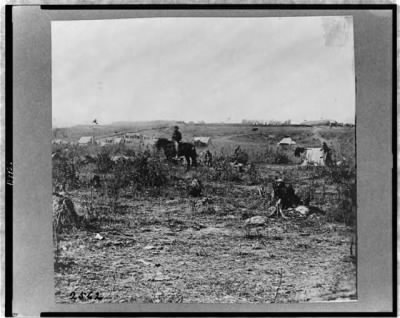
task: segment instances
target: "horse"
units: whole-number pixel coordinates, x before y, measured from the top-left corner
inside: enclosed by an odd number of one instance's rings
[[[197,167],[197,159],[196,161],[197,156],[196,149],[192,143],[180,142],[178,149],[178,157],[184,156],[186,160],[188,170],[192,166]],[[155,147],[159,150],[163,149],[164,152],[168,160],[172,160],[176,155],[176,150],[174,142],[169,140],[165,138],[160,138],[155,142]]]

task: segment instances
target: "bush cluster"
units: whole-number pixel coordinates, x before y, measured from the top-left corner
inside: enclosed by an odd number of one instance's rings
[[[149,151],[137,152],[124,146],[116,145],[108,148],[92,147],[71,147],[67,149],[59,146],[55,149],[58,155],[53,160],[53,179],[54,185],[61,185],[65,190],[79,189],[91,182],[81,182],[84,170],[88,172],[87,181],[95,174],[100,175],[105,186],[103,186],[112,206],[116,207],[122,191],[132,194],[138,192],[159,189],[157,193],[161,193],[161,187],[173,181],[173,176],[157,154]],[[270,164],[284,164],[299,163],[290,149],[285,149],[275,146],[268,146],[249,152],[245,150],[236,151],[232,148],[230,152],[224,152],[214,153],[212,167],[198,167],[197,172],[201,180],[216,182],[243,182],[247,184],[256,185],[264,182],[254,162],[262,162]],[[333,203],[334,207],[328,211],[328,216],[336,221],[352,224],[355,222],[356,192],[356,173],[355,164],[349,156],[340,166],[334,165],[330,167],[311,167],[291,169],[285,172],[285,179],[300,186],[300,190],[304,189],[299,178],[307,180],[307,193],[313,194],[318,187],[321,180],[327,184],[336,186],[339,198]],[[116,154],[123,157],[116,161],[111,160]],[[244,160],[247,164],[237,165],[232,163]],[[248,163],[249,158],[253,159]]]

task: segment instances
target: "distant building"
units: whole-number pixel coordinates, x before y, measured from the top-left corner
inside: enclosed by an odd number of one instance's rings
[[[268,125],[273,126],[278,126],[282,125],[282,122],[273,120],[270,120],[268,123]]]
[[[84,136],[80,138],[78,142],[78,145],[84,145],[95,144],[95,142],[94,137],[90,136]]]
[[[303,125],[312,126],[329,126],[331,121],[329,120],[314,120],[310,121],[305,121],[301,124]]]
[[[124,136],[125,142],[128,143],[139,142],[143,141],[144,137],[144,136],[138,133],[126,133]]]
[[[97,139],[97,142],[102,146],[113,144],[113,138],[111,137],[105,137]]]
[[[54,139],[53,141],[52,139],[52,144],[68,144],[68,141],[60,139]]]

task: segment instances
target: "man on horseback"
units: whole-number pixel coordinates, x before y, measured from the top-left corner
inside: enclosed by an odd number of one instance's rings
[[[173,142],[174,141],[176,152],[176,157],[174,158],[178,159],[179,142],[180,143],[182,139],[181,131],[180,133],[179,128],[180,127],[176,126],[175,125],[174,130],[172,137]]]

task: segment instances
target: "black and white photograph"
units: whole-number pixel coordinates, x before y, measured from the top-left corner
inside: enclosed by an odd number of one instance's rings
[[[51,21],[52,149],[52,173],[54,268],[55,299],[57,303],[165,303],[256,304],[322,302],[348,302],[357,300],[357,226],[355,78],[353,16],[305,16],[299,17],[157,17],[149,18],[60,21]]]

